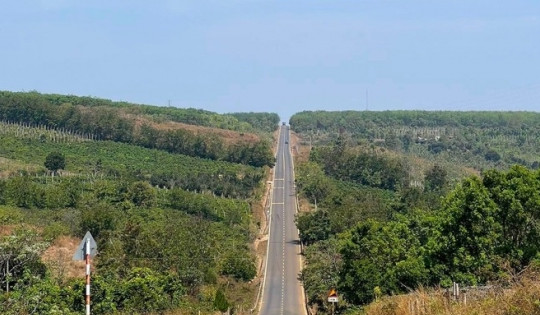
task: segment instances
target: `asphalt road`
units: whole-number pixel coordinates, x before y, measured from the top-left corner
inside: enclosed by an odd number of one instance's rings
[[[266,267],[260,311],[260,315],[299,315],[306,314],[303,291],[299,278],[301,267],[301,261],[298,231],[294,222],[296,211],[296,204],[293,163],[289,146],[289,130],[287,126],[281,126],[273,180],[270,213],[270,229]]]

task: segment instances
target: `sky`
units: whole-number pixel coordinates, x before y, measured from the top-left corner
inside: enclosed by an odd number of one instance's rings
[[[517,110],[540,111],[540,1],[434,0],[181,0],[0,0],[0,90],[30,91],[91,96],[151,105],[201,108],[221,113],[254,111],[276,112],[286,121],[293,113],[305,110]]]

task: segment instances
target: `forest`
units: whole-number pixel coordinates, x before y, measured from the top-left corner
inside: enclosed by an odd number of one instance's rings
[[[161,127],[155,122],[156,116],[163,116],[167,118],[188,123],[198,123],[195,117],[205,121],[211,126],[220,126],[219,122],[211,123],[214,116],[219,117],[224,116],[203,111],[175,109],[144,109],[145,107],[90,98],[41,94],[33,92],[25,93],[16,93],[2,91],[0,95],[0,120],[5,122],[18,123],[24,123],[35,127],[44,126],[51,128],[65,130],[100,140],[108,140],[137,145],[149,148],[163,150],[168,152],[221,161],[251,165],[257,167],[274,164],[270,140],[266,139],[258,139],[254,141],[238,141],[234,144],[230,144],[223,141],[215,134],[209,132],[203,133],[196,133],[184,128],[173,129]],[[270,126],[276,119],[275,115],[269,114],[251,114],[259,118],[252,121],[264,121],[267,117]],[[230,115],[230,120],[240,123],[236,118]],[[176,116],[188,117],[182,120]],[[272,124],[277,128],[277,122]]]
[[[92,314],[160,314],[166,311],[196,314],[230,310],[235,313],[252,309],[258,283],[253,281],[258,267],[252,243],[261,223],[254,212],[261,202],[264,181],[273,162],[270,125],[277,127],[276,115],[261,113],[236,114],[239,118],[197,110],[155,109],[91,98],[67,96],[1,92],[0,97],[0,279],[0,314],[81,314],[84,309],[84,266],[71,261],[73,246],[89,230],[98,243],[98,254],[93,261],[92,280]],[[175,119],[189,122],[185,115],[192,115],[192,123],[200,123],[198,119],[215,128],[222,123],[232,128],[254,131],[247,121],[258,124],[256,140],[232,142],[221,136],[222,129],[211,135],[193,133],[188,130],[165,130],[154,127],[154,119]],[[142,116],[124,115],[126,110],[145,112]],[[148,124],[138,124],[143,118]]]
[[[143,114],[151,116],[159,120],[168,120],[195,125],[240,131],[247,131],[260,130],[270,132],[274,131],[279,121],[279,116],[274,113],[234,113],[222,115],[201,109],[157,106],[128,103],[129,102],[118,102],[95,97],[88,97],[71,95],[51,94],[43,94],[36,92],[18,92],[0,91],[0,95],[4,97],[36,97],[42,99],[46,102],[58,106],[69,104],[72,105],[80,105],[86,107],[104,107],[121,108],[126,110],[132,114]]]
[[[301,113],[291,118],[291,128],[297,131],[303,145],[310,148],[308,159],[297,164],[296,179],[300,195],[311,204],[311,210],[298,214],[297,221],[306,261],[302,276],[310,308],[320,314],[330,313],[330,305],[325,301],[329,288],[336,288],[342,298],[337,310],[344,314],[361,314],[370,303],[386,296],[393,296],[432,287],[450,288],[455,281],[463,286],[492,285],[508,285],[515,282],[517,275],[540,264],[540,211],[540,171],[538,167],[536,149],[530,149],[537,140],[531,138],[540,131],[540,115],[532,113],[473,113],[466,119],[467,113],[383,113],[367,113],[360,123],[346,120],[360,117],[364,113]],[[372,142],[382,130],[397,130],[416,124],[436,129],[447,128],[453,124],[477,134],[468,144],[472,147],[483,145],[476,142],[496,128],[503,135],[527,134],[525,142],[513,152],[519,155],[526,148],[532,150],[531,159],[512,165],[510,159],[484,168],[485,164],[471,164],[460,156],[455,159],[461,163],[452,166],[418,155],[413,157],[401,146],[391,147],[385,142]],[[501,158],[515,145],[515,137],[499,138]],[[453,148],[448,152],[459,156],[461,150]],[[407,117],[417,117],[418,122],[406,121]],[[479,167],[473,171],[462,171],[473,166]],[[385,307],[395,310],[389,301]],[[412,163],[424,164],[420,169]]]
[[[358,145],[371,146],[396,152],[405,157],[433,160],[445,166],[457,165],[478,170],[493,168],[507,168],[515,164],[536,168],[540,166],[540,114],[533,112],[483,112],[421,111],[384,111],[380,112],[362,111],[354,111],[332,112],[319,111],[297,113],[291,117],[290,123],[293,130],[303,135],[304,141],[316,144],[329,144],[340,132]]]

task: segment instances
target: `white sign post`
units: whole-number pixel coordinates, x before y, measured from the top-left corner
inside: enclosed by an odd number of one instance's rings
[[[90,259],[96,255],[97,251],[97,245],[90,232],[87,232],[73,256],[73,260],[84,260],[86,263],[86,274],[85,297],[85,303],[86,315],[90,315],[90,272],[91,268],[90,263]]]
[[[335,303],[338,303],[339,299],[338,298],[337,292],[333,289],[329,292],[328,298],[328,302],[331,303],[332,303],[332,314],[334,314],[335,310]]]

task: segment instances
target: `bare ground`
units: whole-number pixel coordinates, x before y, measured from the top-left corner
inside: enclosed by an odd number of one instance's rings
[[[84,278],[85,274],[85,261],[73,261],[72,257],[76,250],[81,240],[80,239],[68,236],[59,236],[53,243],[43,254],[42,257],[43,262],[50,268],[53,276],[62,280],[73,278]]]

